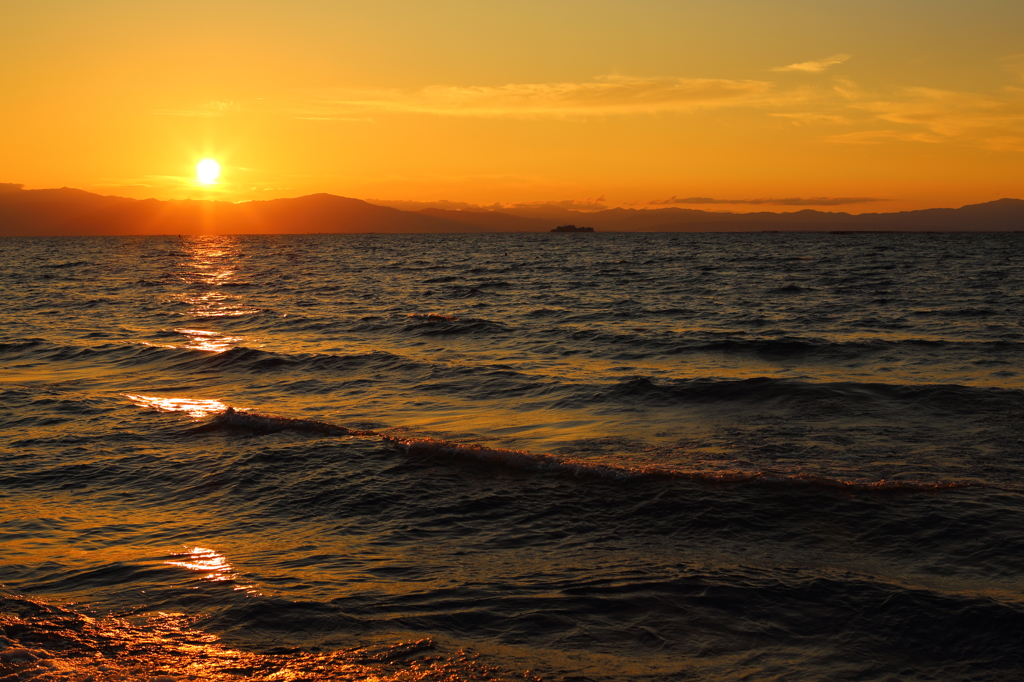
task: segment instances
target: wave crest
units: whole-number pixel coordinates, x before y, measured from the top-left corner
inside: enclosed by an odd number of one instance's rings
[[[247,430],[255,433],[266,434],[284,431],[295,431],[308,434],[332,436],[377,436],[377,432],[362,430],[355,430],[342,426],[319,420],[284,417],[237,410],[230,406],[219,413],[208,423],[192,429],[190,433],[199,433],[228,427]]]
[[[768,469],[745,469],[738,467],[711,469],[683,469],[648,465],[642,466],[614,465],[564,458],[549,454],[538,454],[523,450],[494,448],[473,444],[463,444],[428,438],[398,438],[384,435],[383,441],[409,454],[432,456],[475,461],[484,464],[531,472],[552,472],[579,477],[592,477],[616,480],[643,479],[666,480],[688,480],[710,483],[756,483],[802,485],[847,490],[874,491],[930,491],[980,486],[976,483],[956,481],[848,480],[807,473]]]

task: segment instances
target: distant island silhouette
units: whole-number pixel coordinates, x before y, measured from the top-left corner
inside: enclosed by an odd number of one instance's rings
[[[888,213],[847,214],[808,210],[785,213],[728,213],[679,208],[624,209],[618,208],[585,212],[550,206],[463,210],[427,209],[408,211],[377,205],[362,200],[321,193],[302,197],[237,203],[221,201],[135,199],[100,195],[73,188],[27,190],[14,183],[0,183],[0,236],[57,236],[191,234],[414,233],[580,232],[828,232],[842,233],[903,231],[932,232],[1024,231],[1024,199],[1005,199],[953,209],[944,208]],[[575,224],[584,221],[595,227],[577,228]]]
[[[549,231],[553,233],[592,233],[596,231],[591,227],[578,227],[572,224],[566,224],[555,227]]]

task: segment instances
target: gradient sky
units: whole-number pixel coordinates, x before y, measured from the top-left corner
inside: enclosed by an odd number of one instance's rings
[[[240,1],[38,0],[5,4],[0,13],[0,180],[35,188],[67,186],[130,197],[256,199],[324,192],[366,199],[467,202],[476,204],[573,201],[582,206],[676,206],[717,210],[792,210],[803,207],[860,212],[961,205],[1024,195],[1024,4],[1018,0],[870,0],[558,1]],[[215,186],[195,182],[195,164],[205,156],[220,161],[224,175]]]

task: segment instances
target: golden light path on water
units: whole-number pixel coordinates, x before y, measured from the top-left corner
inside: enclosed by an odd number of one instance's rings
[[[188,292],[177,295],[175,300],[190,306],[183,314],[198,321],[214,321],[218,319],[236,317],[258,313],[259,309],[246,304],[239,295],[225,292],[222,288],[247,284],[236,277],[242,257],[237,240],[214,236],[203,236],[181,240],[181,247],[186,259],[178,263],[177,278],[188,287],[201,287],[207,290],[197,293]],[[247,339],[243,336],[229,335],[215,330],[188,326],[174,329],[188,340],[183,347],[196,350],[222,352],[232,349]]]
[[[247,680],[286,682],[340,680],[384,682],[456,682],[482,680],[540,680],[528,672],[516,674],[482,662],[479,654],[443,651],[430,638],[396,642],[392,640],[326,652],[273,647],[273,654],[233,649],[220,641],[218,637],[196,627],[204,616],[184,613],[138,611],[128,615],[96,618],[38,601],[0,595],[0,648],[0,680],[48,682],[123,682],[129,680],[164,682]],[[238,576],[227,557],[217,550],[197,545],[166,560],[165,564],[201,574],[200,580],[216,582],[237,580]],[[235,590],[244,590],[252,597],[261,597],[253,585],[235,585]]]
[[[197,296],[186,296],[181,299],[193,307],[185,313],[193,317],[213,319],[227,317],[236,317],[259,312],[258,309],[238,302],[239,297],[216,292],[208,292]]]
[[[223,581],[233,579],[234,575],[232,567],[226,556],[212,549],[201,547],[194,547],[185,553],[174,555],[175,559],[166,561],[166,564],[183,568],[205,574],[201,578],[211,581]]]
[[[190,349],[217,352],[224,352],[234,347],[245,337],[237,336],[226,336],[213,331],[185,328],[176,328],[175,331],[189,339],[185,346]]]
[[[539,682],[538,678],[528,673],[516,674],[482,662],[478,654],[444,650],[429,639],[372,644],[328,652],[279,649],[270,654],[239,650],[226,646],[215,636],[196,628],[201,616],[159,612],[135,616],[94,618],[68,609],[25,598],[0,596],[0,631],[8,633],[0,638],[0,679],[13,681],[32,680],[36,682],[220,682],[243,680],[271,682],[317,682],[331,680],[381,682],[473,682],[477,680],[515,680]]]
[[[174,398],[133,394],[122,394],[138,406],[163,412],[184,412],[194,419],[199,420],[212,414],[225,411],[228,406],[221,401],[209,399],[179,398]]]

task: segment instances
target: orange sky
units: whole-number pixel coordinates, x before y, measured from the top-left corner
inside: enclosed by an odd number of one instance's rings
[[[432,2],[330,0],[163,2],[41,0],[7,5],[0,13],[0,182],[24,183],[29,188],[72,186],[106,194],[158,198],[211,197],[242,200],[325,192],[364,199],[467,202],[471,204],[571,201],[593,206],[677,206],[715,210],[791,210],[802,207],[861,212],[964,205],[1024,194],[1024,3],[999,0],[863,0],[859,3],[785,0]],[[220,182],[206,187],[195,180],[195,164],[208,156],[222,165]]]

